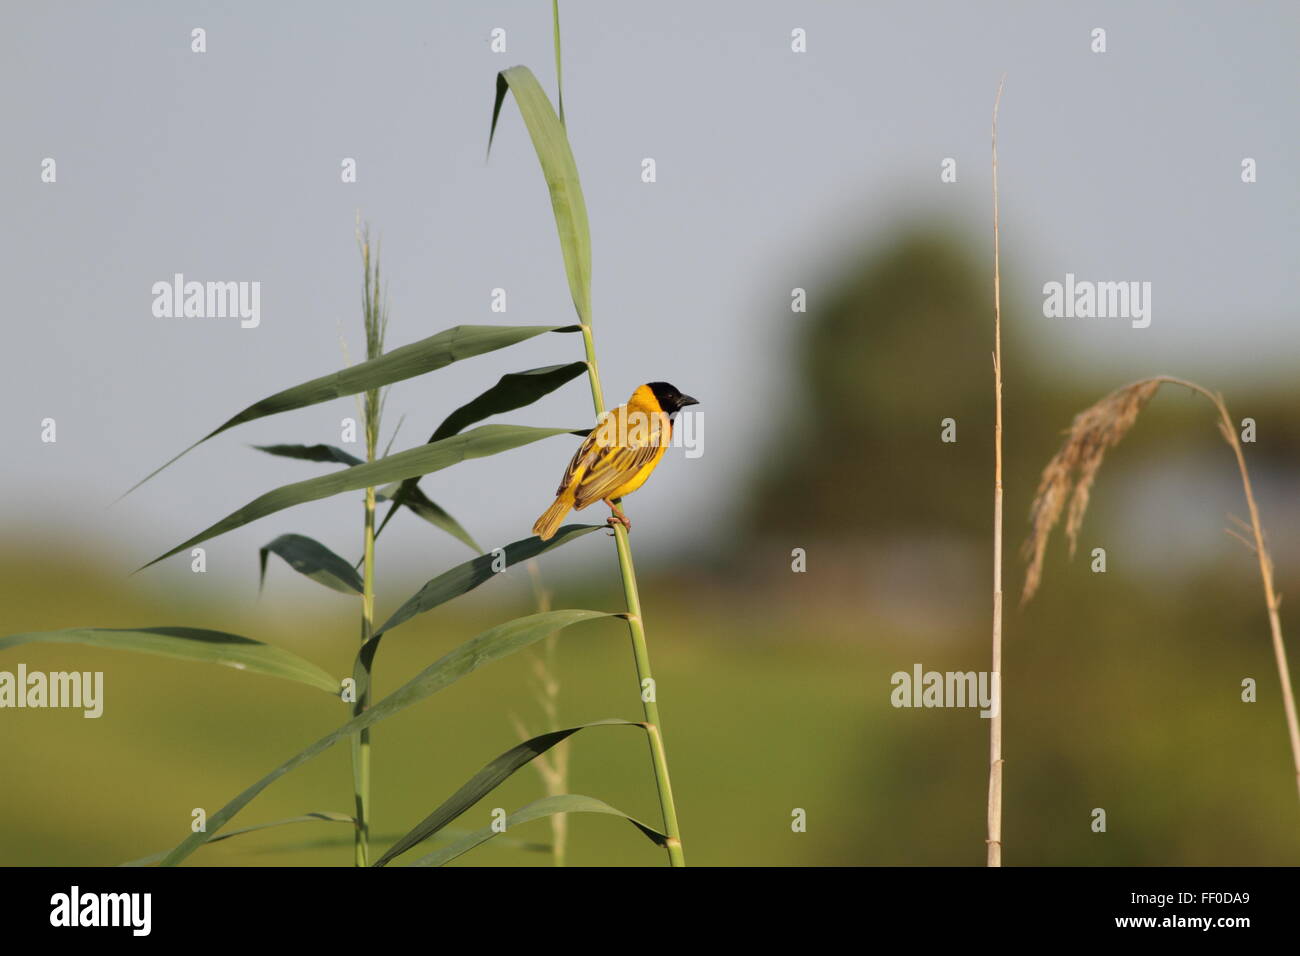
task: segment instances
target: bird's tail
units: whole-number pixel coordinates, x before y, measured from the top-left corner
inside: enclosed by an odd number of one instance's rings
[[[549,540],[555,534],[564,518],[573,506],[573,500],[567,495],[560,495],[555,501],[538,519],[531,530],[544,541]]]

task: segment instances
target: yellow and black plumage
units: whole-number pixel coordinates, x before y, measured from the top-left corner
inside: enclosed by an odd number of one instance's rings
[[[659,463],[671,440],[673,417],[682,407],[699,403],[666,382],[653,382],[638,387],[626,404],[611,411],[588,435],[571,460],[556,494],[556,500],[539,518],[531,530],[545,541],[555,534],[566,514],[572,509],[581,510],[596,501],[604,501],[611,509],[610,523],[619,522],[630,531],[631,523],[615,502],[640,487]]]

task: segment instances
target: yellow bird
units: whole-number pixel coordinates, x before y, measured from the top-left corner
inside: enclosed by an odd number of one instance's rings
[[[673,417],[682,408],[699,402],[664,381],[638,386],[627,403],[609,412],[588,435],[570,462],[556,494],[556,500],[539,518],[531,530],[543,540],[548,540],[555,534],[566,514],[572,509],[581,510],[596,501],[603,501],[612,509],[609,524],[620,523],[630,531],[631,522],[615,502],[640,487],[659,463],[671,439]]]

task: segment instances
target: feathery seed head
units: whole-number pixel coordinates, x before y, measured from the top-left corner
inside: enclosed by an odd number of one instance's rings
[[[1071,557],[1076,550],[1078,534],[1089,502],[1090,491],[1107,450],[1117,445],[1132,427],[1141,411],[1162,384],[1161,379],[1147,379],[1117,390],[1076,416],[1062,446],[1044,468],[1030,512],[1031,531],[1021,551],[1029,563],[1021,601],[1022,606],[1031,599],[1039,586],[1047,542],[1068,502],[1066,531]]]

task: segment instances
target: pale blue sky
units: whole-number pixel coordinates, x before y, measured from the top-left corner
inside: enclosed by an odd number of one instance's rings
[[[1064,276],[1153,282],[1153,326],[1027,318],[1043,363],[1101,386],[1160,370],[1227,384],[1236,377],[1294,377],[1297,351],[1297,9],[1294,3],[1035,4],[1027,3],[564,2],[566,109],[593,228],[595,329],[609,401],[622,401],[637,383],[664,378],[700,399],[706,422],[704,457],[688,461],[679,449],[630,505],[638,548],[653,554],[672,540],[718,532],[733,479],[760,449],[763,409],[751,401],[755,382],[784,383],[788,345],[802,319],[787,308],[792,286],[816,289],[845,241],[887,237],[898,222],[926,213],[957,218],[982,242],[988,234],[988,119],[999,75],[1008,73],[1001,128],[1003,257],[1022,301],[1041,302],[1041,283]],[[549,3],[59,3],[16,6],[0,34],[0,96],[7,130],[0,156],[1,259],[7,281],[3,360],[5,470],[0,522],[12,532],[72,534],[128,571],[269,488],[324,469],[260,456],[247,443],[338,441],[338,419],[356,412],[349,399],[242,427],[197,450],[120,504],[107,505],[145,473],[252,400],[340,365],[339,327],[359,355],[359,267],[352,229],[358,208],[383,238],[394,347],[460,323],[561,324],[573,319],[546,192],[517,112],[509,105],[490,165],[484,154],[496,70],[523,62],[554,91]],[[465,520],[486,545],[525,536],[573,448],[555,439],[425,479],[428,494]],[[581,358],[576,336],[548,336],[393,389],[387,427],[408,414],[397,448],[421,442],[446,413],[508,372]],[[269,518],[209,545],[211,574],[254,582],[255,548],[285,530],[308,533],[351,556],[359,538],[357,507],[331,500]],[[260,280],[262,325],[246,331],[235,320],[154,318],[150,287],[178,272],[197,280]],[[407,517],[386,533],[387,553],[425,578],[465,552]],[[506,421],[567,427],[589,424],[590,400],[582,380]],[[176,558],[149,572],[160,583],[190,579],[187,563]],[[339,183],[341,158],[358,159],[359,183]],[[58,445],[39,443],[42,418],[58,419]],[[509,313],[489,312],[490,289],[507,288]],[[958,159],[958,183],[939,183],[940,160]],[[1257,159],[1259,183],[1240,183],[1240,160]],[[1090,53],[1089,32],[1105,27],[1110,51]],[[488,50],[491,28],[507,29],[507,54]],[[207,29],[208,53],[190,53],[192,27]],[[58,184],[40,183],[40,161],[57,159]],[[808,53],[790,52],[791,28],[807,29]],[[656,158],[658,183],[639,182],[645,156]]]

